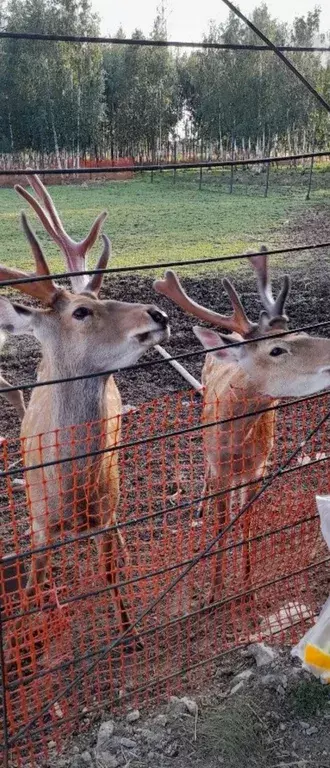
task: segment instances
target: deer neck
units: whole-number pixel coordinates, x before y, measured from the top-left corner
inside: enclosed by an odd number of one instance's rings
[[[251,412],[259,410],[263,408],[270,407],[276,402],[275,398],[264,394],[257,391],[254,383],[246,377],[242,380],[239,376],[231,381],[228,388],[228,396],[231,400],[235,415],[240,415],[246,412]]]
[[[107,417],[106,408],[106,400],[105,395],[107,380],[104,376],[95,378],[68,382],[54,386],[52,395],[54,411],[54,416],[57,427],[61,428],[72,425],[84,424],[92,422],[97,422]]]
[[[204,401],[204,408],[211,412],[216,408],[217,416],[218,419],[242,416],[244,413],[248,413],[272,406],[277,401],[274,399],[257,391],[254,383],[242,369],[233,363],[223,364],[211,358],[204,367],[203,376],[203,382],[205,386]]]
[[[106,496],[111,470],[116,478],[116,459],[110,458],[116,454],[102,452],[106,447],[114,445],[120,438],[120,423],[121,403],[119,393],[112,376],[102,375],[96,377],[35,388],[22,423],[21,436],[27,439],[25,445],[26,454],[24,460],[26,465],[55,460],[56,464],[45,469],[45,476],[50,488],[58,488],[58,473],[61,478],[61,484],[63,515],[69,514],[73,504],[80,512],[85,521],[86,506],[96,499],[101,492]],[[54,366],[49,355],[45,354],[38,369],[38,382],[59,379],[79,374],[67,369],[61,362]],[[57,461],[65,460],[57,468]],[[52,497],[56,498],[56,493],[51,489]],[[39,452],[40,440],[42,445],[42,453]]]
[[[81,379],[74,381],[65,381],[61,383],[34,390],[31,400],[31,406],[40,404],[42,408],[43,431],[100,421],[109,417],[109,409],[108,386],[111,378],[107,374],[94,377]],[[67,364],[60,356],[56,360],[45,351],[38,372],[38,381],[70,378],[76,375],[82,375],[82,371],[74,370],[73,366]]]

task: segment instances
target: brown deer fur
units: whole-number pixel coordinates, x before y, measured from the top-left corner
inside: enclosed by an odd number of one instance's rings
[[[24,465],[29,469],[26,475],[26,493],[32,529],[32,547],[42,547],[70,530],[73,535],[87,529],[96,533],[99,528],[112,529],[96,536],[97,545],[124,629],[132,625],[128,609],[119,591],[117,553],[125,550],[123,538],[116,526],[120,492],[118,452],[113,450],[79,459],[71,459],[72,456],[115,448],[121,441],[121,398],[113,377],[106,371],[133,364],[151,347],[170,336],[167,315],[155,306],[98,299],[103,274],[71,277],[73,292],[58,287],[49,276],[49,270],[39,244],[22,214],[23,228],[31,246],[36,264],[36,275],[47,277],[42,281],[17,285],[18,290],[38,298],[47,308],[39,309],[16,304],[3,297],[0,301],[0,327],[17,334],[33,333],[42,345],[42,360],[38,373],[38,382],[97,373],[97,377],[39,387],[34,389],[22,423],[21,436],[24,440]],[[105,215],[99,216],[87,237],[80,243],[74,242],[65,232],[51,198],[38,177],[32,177],[31,182],[37,197],[18,187],[18,191],[34,209],[46,230],[60,247],[69,271],[87,270],[86,255],[96,240]],[[34,555],[26,592],[28,599],[34,599],[36,586],[44,582],[48,560],[46,552]],[[103,269],[107,266],[111,244],[103,234],[103,251],[96,268]],[[24,273],[0,266],[0,279],[25,277]],[[64,463],[33,469],[35,464],[70,459]],[[58,446],[54,437],[54,431],[58,431]],[[75,445],[70,444],[74,433]]]
[[[193,315],[213,325],[232,331],[226,336],[204,327],[195,327],[194,331],[205,348],[211,350],[206,356],[202,377],[204,388],[203,424],[219,421],[230,420],[202,430],[206,466],[203,495],[217,494],[210,502],[204,501],[199,510],[200,517],[208,510],[220,532],[229,521],[232,493],[221,493],[233,487],[253,482],[250,486],[241,490],[241,505],[246,504],[258,491],[258,483],[264,476],[273,446],[276,414],[275,410],[259,415],[253,415],[253,411],[274,407],[280,398],[305,396],[322,390],[330,386],[330,340],[293,332],[289,335],[283,335],[288,329],[284,309],[291,282],[285,276],[280,294],[274,299],[268,274],[267,251],[263,246],[259,255],[249,257],[257,274],[259,292],[263,308],[258,323],[251,322],[247,317],[236,291],[228,280],[223,281],[233,306],[233,315],[224,316],[195,303],[184,291],[175,273],[168,271],[164,280],[155,282],[156,290]],[[211,602],[215,599],[222,583],[226,566],[225,558],[217,556],[211,592]],[[252,509],[248,508],[244,515],[244,536],[248,539]],[[244,553],[246,577],[250,575],[249,548],[246,543]],[[251,343],[234,346],[235,342],[247,340]]]

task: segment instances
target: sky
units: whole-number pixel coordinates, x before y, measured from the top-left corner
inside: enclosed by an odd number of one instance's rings
[[[209,20],[214,20],[218,23],[224,21],[228,13],[227,7],[219,0],[174,0],[167,0],[168,30],[169,39],[176,40],[199,41],[207,29]],[[114,35],[121,24],[128,38],[136,27],[142,28],[144,34],[148,34],[152,27],[153,20],[156,15],[156,10],[159,0],[92,0],[93,7],[100,14],[102,34]],[[271,14],[284,21],[291,22],[296,15],[305,14],[319,4],[322,10],[321,19],[321,31],[330,31],[330,0],[315,1],[311,0],[268,0],[267,4]],[[240,0],[240,8],[242,12],[248,15],[256,5],[260,4],[263,0]]]

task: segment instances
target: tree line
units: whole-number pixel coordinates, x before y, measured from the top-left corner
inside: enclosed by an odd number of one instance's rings
[[[239,51],[200,49],[190,51],[127,45],[71,44],[58,42],[0,39],[0,154],[11,156],[20,153],[38,152],[41,157],[54,156],[59,166],[64,154],[75,164],[84,156],[113,158],[131,156],[138,159],[158,160],[170,144],[173,160],[173,147],[182,146],[182,140],[190,141],[202,157],[219,156],[235,147],[267,154],[280,147],[294,152],[312,146],[323,148],[329,145],[329,117],[306,89],[271,52]],[[99,22],[88,0],[0,0],[0,29],[9,31],[88,35],[99,35]],[[271,40],[280,45],[312,46],[317,41],[327,42],[328,36],[320,34],[320,12],[317,7],[305,16],[298,16],[291,26],[271,17],[266,4],[254,8],[251,18]],[[323,53],[290,53],[290,58],[326,99],[330,100],[330,57]],[[257,44],[261,41],[231,12],[224,24],[210,23],[204,42]],[[166,39],[167,34],[164,7],[160,7],[150,34],[153,39]],[[131,36],[137,39],[144,38],[143,30],[136,29]],[[115,36],[124,39],[124,31],[120,28]]]

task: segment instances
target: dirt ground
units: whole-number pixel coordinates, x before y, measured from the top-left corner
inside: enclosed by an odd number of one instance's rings
[[[184,709],[178,712],[171,706],[166,725],[156,724],[153,719],[160,714],[167,714],[167,709],[157,710],[152,716],[141,714],[143,722],[130,725],[125,719],[117,720],[118,738],[130,739],[138,745],[134,748],[117,743],[116,748],[107,750],[113,759],[103,763],[96,759],[94,752],[100,722],[87,712],[82,729],[84,735],[69,744],[63,758],[49,759],[51,767],[89,768],[116,768],[122,766],[133,768],[153,768],[157,762],[165,766],[213,768],[220,765],[236,768],[242,766],[263,768],[300,767],[330,768],[329,727],[329,694],[294,667],[287,654],[280,655],[271,669],[257,671],[252,661],[238,651],[214,666],[208,688],[200,697],[189,686],[189,695],[199,701],[198,720]],[[293,284],[288,309],[292,327],[327,321],[330,289],[329,252],[314,251],[295,258],[287,256],[274,267],[275,281],[286,269],[292,276]],[[106,281],[104,296],[124,300],[155,302],[169,313],[172,327],[172,338],[166,349],[173,355],[201,349],[191,329],[194,321],[153,292],[151,278],[140,275],[113,276]],[[185,389],[184,380],[168,365],[147,365],[143,368],[118,374],[116,378],[125,404],[137,405]],[[13,383],[26,383],[34,381],[40,352],[33,338],[10,338],[1,362],[3,374]],[[330,241],[330,221],[324,206],[308,212],[305,218],[288,231],[285,238],[289,245]],[[184,283],[189,294],[198,301],[221,312],[230,308],[221,286],[221,263],[217,273],[199,278],[185,278]],[[246,265],[238,273],[235,269],[234,282],[249,314],[255,318],[257,296],[255,280]],[[7,405],[0,415],[0,434],[14,438],[18,436],[19,424],[14,412]],[[199,379],[204,358],[202,354],[183,360],[189,371]],[[235,676],[247,668],[253,672],[236,693],[230,694],[236,683]],[[158,737],[139,736],[136,728],[156,730]],[[152,351],[142,362],[151,363],[159,358]],[[320,335],[330,335],[330,329],[314,331]],[[107,721],[112,714],[105,711],[101,719]],[[274,679],[262,680],[266,675],[273,675]]]
[[[257,667],[251,651],[247,649],[230,655],[216,667],[206,691],[180,698],[172,697],[161,707],[146,714],[143,710],[131,710],[126,717],[113,718],[111,711],[104,711],[101,720],[91,724],[88,713],[85,717],[86,731],[69,745],[60,759],[50,757],[47,765],[51,768],[153,768],[156,764],[169,768],[252,768],[330,768],[329,726],[330,722],[330,689],[302,669],[300,663],[292,659],[288,651],[277,651],[272,662],[265,666]]]

